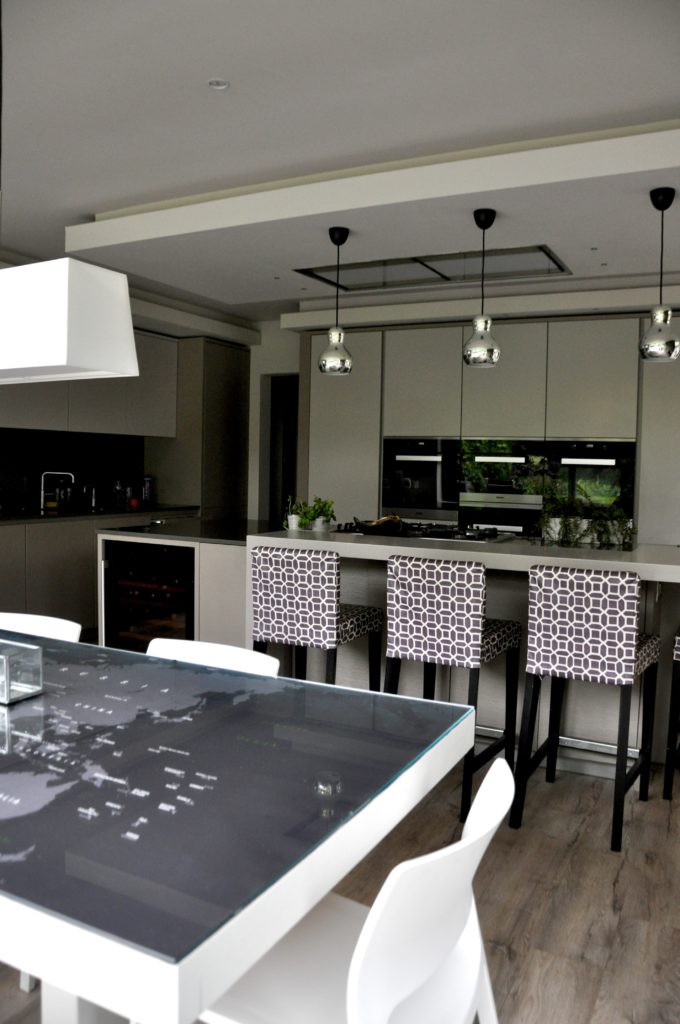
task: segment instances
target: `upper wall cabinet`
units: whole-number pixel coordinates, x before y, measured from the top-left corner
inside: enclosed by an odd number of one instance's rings
[[[150,436],[174,436],[176,428],[177,378],[177,344],[175,340],[136,333],[135,337],[140,375],[132,378],[89,380],[69,383],[69,420],[68,429],[73,431]]]
[[[460,415],[462,348],[462,327],[446,326],[385,331],[383,381],[383,435],[388,436],[430,436],[457,437],[460,433]]]
[[[607,320],[554,322],[549,325],[546,426],[546,436],[551,438],[636,439],[639,356],[638,351],[638,319],[613,319]]]
[[[500,348],[501,354],[498,364],[492,367],[471,367],[463,364],[462,402],[462,436],[474,438],[507,438],[512,437],[543,438],[545,422],[547,324],[538,323],[516,324],[493,323],[492,333]]]
[[[34,429],[65,431],[68,427],[68,405],[69,383],[65,381],[55,381],[18,384],[0,385],[0,428]]]
[[[380,400],[381,378],[381,332],[358,332],[346,335],[346,344],[353,356],[353,370],[348,376],[334,377],[322,374],[318,371],[318,358],[327,345],[327,335],[313,336],[311,345],[310,390],[309,469],[308,487],[310,499],[317,495],[334,500],[338,521],[349,521],[354,516],[372,518],[378,514],[380,474]]]

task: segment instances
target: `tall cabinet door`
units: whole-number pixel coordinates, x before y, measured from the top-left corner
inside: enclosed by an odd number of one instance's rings
[[[456,437],[460,435],[461,380],[462,366],[462,327],[445,326],[390,330],[385,333],[383,379],[383,435],[388,436],[417,436]]]
[[[462,436],[472,438],[544,438],[545,424],[547,325],[543,323],[505,324],[492,325],[492,333],[501,351],[500,361],[493,367],[463,366]]]
[[[546,436],[550,438],[635,439],[637,427],[637,405],[639,361],[638,344],[639,323],[637,319],[622,319],[556,322],[549,324],[546,426]]]
[[[327,345],[327,335],[314,336],[311,343],[309,458],[308,498],[318,497],[334,499],[337,521],[349,521],[355,515],[361,518],[374,518],[379,512],[381,395],[381,353],[382,341],[380,332],[358,332],[346,335],[346,344],[353,356],[353,369],[349,375],[337,377],[322,374],[318,369],[318,358]]]

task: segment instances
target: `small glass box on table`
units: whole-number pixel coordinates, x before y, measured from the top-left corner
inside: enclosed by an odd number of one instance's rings
[[[38,646],[16,642],[0,640],[0,703],[5,705],[40,694],[43,690],[43,672],[42,649]]]

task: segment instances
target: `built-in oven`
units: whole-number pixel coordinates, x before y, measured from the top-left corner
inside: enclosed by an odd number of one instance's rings
[[[617,506],[632,519],[634,512],[636,446],[634,442],[612,441],[545,441],[545,474],[544,493],[546,498],[553,497],[566,506]]]
[[[396,513],[406,519],[421,519],[435,521],[456,522],[458,509],[458,470],[460,441],[456,439],[427,437],[386,437],[383,441],[381,515]]]
[[[530,536],[537,534],[543,507],[544,469],[545,456],[543,442],[513,439],[493,440],[462,440],[461,445],[460,468],[459,524],[462,528],[491,527]]]

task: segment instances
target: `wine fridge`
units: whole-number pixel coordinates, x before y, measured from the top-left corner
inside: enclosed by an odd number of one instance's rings
[[[110,540],[103,540],[101,562],[102,611],[100,629],[100,642],[110,647],[144,652],[153,637],[195,639],[195,546]]]

